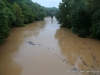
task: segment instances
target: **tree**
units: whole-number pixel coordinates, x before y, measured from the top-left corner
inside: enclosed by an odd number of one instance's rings
[[[90,29],[91,35],[91,37],[95,38],[100,39],[100,9],[96,11],[93,16],[92,25]]]
[[[19,27],[24,25],[23,14],[22,15],[22,10],[18,4],[16,3],[13,4],[14,13],[16,17],[15,26],[19,26]]]
[[[45,16],[45,11],[43,7],[37,3],[35,3],[30,0],[1,0],[0,3],[0,44],[3,40],[3,39],[8,37],[9,33],[9,28],[13,27],[14,26],[19,27],[24,26],[24,24],[33,22],[34,21],[39,20],[43,20]]]
[[[22,9],[24,20],[24,22],[25,24],[30,23],[34,21],[34,14],[29,6],[25,3],[20,3],[20,6]]]
[[[62,0],[62,4],[61,2],[59,6],[60,11],[59,9],[59,15],[57,15],[57,18],[60,23],[62,23],[62,27],[66,27],[71,29],[74,33],[76,33],[81,37],[85,37],[90,33],[89,30],[91,26],[91,15],[90,15],[85,3],[85,1],[81,0]]]
[[[8,37],[9,33],[8,20],[10,18],[7,17],[7,13],[5,12],[7,7],[6,6],[4,2],[0,1],[0,44],[3,40],[3,39]]]

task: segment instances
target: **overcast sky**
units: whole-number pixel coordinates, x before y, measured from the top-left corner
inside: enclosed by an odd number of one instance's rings
[[[59,3],[63,0],[32,0],[32,1],[37,3],[43,6],[48,7],[58,7]]]

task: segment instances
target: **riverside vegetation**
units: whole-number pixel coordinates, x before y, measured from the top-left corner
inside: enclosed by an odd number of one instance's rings
[[[53,8],[47,8],[42,6],[37,3],[35,3],[30,0],[0,0],[0,44],[3,40],[3,39],[8,37],[10,33],[9,32],[10,28],[15,27],[21,27],[26,25],[24,24],[32,23],[34,21],[38,21],[43,20],[45,16],[49,16],[50,15],[50,11],[53,9],[54,9],[54,10],[58,8],[53,7]],[[52,9],[50,10],[48,9]]]
[[[96,39],[99,39],[100,41],[100,0],[62,0],[62,1],[59,5],[59,10],[56,15],[56,17],[60,24],[61,22],[62,26],[62,27],[66,27],[72,30],[72,32],[76,33],[79,36],[84,38],[88,36],[92,37]]]

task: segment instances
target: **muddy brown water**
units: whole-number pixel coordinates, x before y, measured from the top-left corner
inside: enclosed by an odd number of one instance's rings
[[[12,28],[10,34],[11,34],[0,46],[0,75],[100,75],[100,41],[98,40],[93,39],[89,38],[81,38],[74,34],[68,29],[64,28],[60,28],[60,23],[59,25],[55,18],[51,19],[50,17],[47,17],[43,20],[45,21],[40,21],[29,24],[27,26],[18,28]]]

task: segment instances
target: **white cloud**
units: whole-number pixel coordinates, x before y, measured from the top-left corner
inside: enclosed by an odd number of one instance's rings
[[[58,7],[59,3],[63,0],[33,0],[31,1],[36,2],[41,5],[47,7]]]

